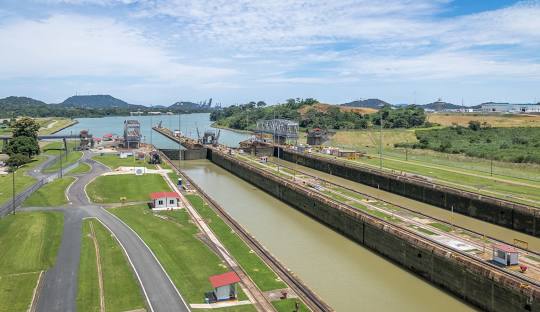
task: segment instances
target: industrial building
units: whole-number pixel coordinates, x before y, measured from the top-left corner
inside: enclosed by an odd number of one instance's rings
[[[140,124],[138,120],[125,120],[124,123],[124,148],[138,148],[140,147],[141,139]]]
[[[540,103],[534,104],[520,104],[502,103],[498,103],[490,102],[481,104],[481,111],[489,113],[489,112],[504,113],[540,113]]]

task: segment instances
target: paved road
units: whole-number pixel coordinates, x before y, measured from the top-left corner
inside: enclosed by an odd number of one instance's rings
[[[149,304],[148,308],[152,311],[189,311],[188,305],[184,301],[153,254],[131,228],[101,207],[91,204],[88,199],[84,190],[85,184],[110,169],[90,159],[90,152],[85,152],[84,161],[92,165],[91,172],[80,177],[71,187],[68,193],[71,204],[67,207],[57,208],[65,212],[64,234],[55,266],[44,275],[43,288],[39,296],[36,311],[76,311],[77,278],[79,262],[81,234],[81,223],[83,217],[96,217],[110,229],[124,248],[136,272]]]

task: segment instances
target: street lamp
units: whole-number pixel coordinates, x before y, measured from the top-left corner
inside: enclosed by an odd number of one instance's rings
[[[15,207],[16,209],[15,202],[16,191],[15,188],[15,173],[19,166],[15,165],[13,165],[11,166],[12,174],[12,214],[15,215]]]

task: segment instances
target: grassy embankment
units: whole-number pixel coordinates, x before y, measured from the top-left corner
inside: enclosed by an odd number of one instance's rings
[[[439,124],[446,127],[456,124],[463,126],[468,126],[469,121],[477,120],[477,121],[489,123],[494,127],[540,127],[540,115],[505,114],[494,114],[472,113],[432,113],[427,115],[428,121]]]
[[[72,175],[78,175],[88,173],[91,169],[90,165],[82,162],[76,167],[67,174]]]
[[[200,233],[196,226],[192,222],[188,213],[184,210],[170,211],[157,214],[151,213],[145,205],[136,205],[119,208],[109,210],[125,222],[142,237],[155,254],[185,299],[190,303],[204,303],[204,292],[212,289],[208,280],[209,276],[226,272],[228,269],[224,262],[197,237]]]
[[[15,193],[17,194],[29,187],[37,180],[26,173],[31,170],[43,162],[46,158],[42,156],[36,156],[33,161],[23,166],[16,171],[15,176]],[[6,202],[11,198],[13,193],[12,188],[12,177],[11,173],[6,175],[0,175],[0,206]]]
[[[23,206],[26,207],[49,207],[65,205],[68,202],[66,197],[65,192],[67,188],[76,179],[72,177],[63,177],[46,184],[40,188],[24,201]]]
[[[42,148],[44,154],[56,156],[61,154],[62,158],[61,162],[59,158],[42,171],[48,173],[56,172],[60,170],[60,165],[65,168],[71,165],[76,162],[82,157],[83,153],[80,151],[73,151],[73,149],[79,144],[75,141],[68,141],[67,148],[68,146],[68,152],[67,156],[63,150],[64,146],[62,141],[55,141],[49,143]]]
[[[163,178],[158,174],[146,174],[141,176],[137,176],[130,174],[125,174],[121,175],[117,175],[101,176],[96,179],[85,188],[91,200],[96,203],[120,203],[120,197],[126,197],[126,202],[130,202],[149,201],[149,193],[156,192],[170,191],[169,187]]]
[[[27,311],[32,299],[33,292],[36,286],[40,271],[48,269],[54,264],[61,239],[63,224],[63,214],[54,212],[36,212],[34,213],[20,213],[14,216],[10,215],[0,219],[0,245],[2,249],[2,255],[0,259],[0,311]]]
[[[242,240],[204,201],[199,195],[192,194],[186,196],[189,201],[204,219],[214,233],[243,269],[251,278],[260,290],[265,291],[282,289],[288,286],[270,269]],[[289,299],[284,301],[272,302],[277,311],[293,311],[295,302],[298,302],[300,306],[300,311],[309,311],[301,300],[294,299]]]
[[[114,170],[115,169],[121,166],[130,167],[145,167],[151,169],[155,169],[155,165],[149,164],[144,160],[137,160],[133,157],[130,157],[122,159],[118,155],[114,154],[106,154],[102,155],[98,155],[91,158],[98,161]]]
[[[73,119],[57,117],[52,117],[48,118],[39,118],[37,119],[41,127],[40,131],[39,129],[39,134],[52,134],[73,124],[76,123]]]
[[[79,283],[77,297],[77,310],[84,312],[100,311],[100,297],[99,280],[97,266],[97,258],[94,240],[97,244],[99,252],[99,259],[103,284],[103,294],[105,307],[105,311],[129,311],[144,308],[145,304],[141,290],[135,276],[123,251],[114,237],[100,222],[93,219],[87,219],[83,222],[82,229],[82,234],[81,255],[79,269]],[[93,226],[94,232],[91,231],[91,225]]]

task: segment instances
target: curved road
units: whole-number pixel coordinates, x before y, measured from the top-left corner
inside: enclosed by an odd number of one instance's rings
[[[36,311],[75,311],[78,282],[78,270],[80,253],[81,225],[83,217],[94,217],[100,220],[115,235],[125,251],[141,285],[150,311],[191,311],[161,265],[150,250],[135,232],[119,219],[102,208],[89,202],[85,192],[85,186],[95,178],[105,172],[110,171],[107,167],[90,159],[92,155],[86,151],[81,161],[88,163],[93,167],[90,172],[79,177],[77,181],[70,187],[68,194],[70,202],[70,207],[60,207],[56,208],[65,212],[64,232],[63,237],[54,267],[47,271],[42,282],[43,287],[38,297]]]

